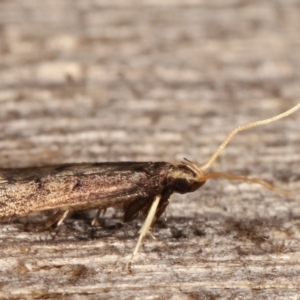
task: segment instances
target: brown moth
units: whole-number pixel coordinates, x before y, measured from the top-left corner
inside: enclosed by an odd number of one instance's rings
[[[259,184],[268,189],[284,196],[300,198],[300,196],[289,191],[273,186],[263,180],[219,172],[206,173],[206,169],[210,167],[236,133],[241,131],[276,121],[291,114],[300,108],[300,103],[287,111],[271,118],[247,124],[236,128],[231,132],[205,165],[200,166],[188,160],[176,165],[165,162],[120,162],[98,163],[66,164],[43,167],[0,169],[0,221],[8,220],[28,215],[33,212],[48,210],[57,210],[56,214],[47,221],[45,226],[49,227],[55,224],[59,226],[67,216],[70,211],[74,211],[91,208],[98,209],[93,224],[95,224],[100,212],[110,207],[123,209],[124,213],[124,223],[134,220],[141,213],[147,217],[141,229],[138,241],[129,264],[130,266],[139,248],[144,237],[149,231],[152,224],[162,215],[169,203],[168,199],[174,193],[183,194],[196,191],[209,179],[220,177],[233,180],[237,180]]]

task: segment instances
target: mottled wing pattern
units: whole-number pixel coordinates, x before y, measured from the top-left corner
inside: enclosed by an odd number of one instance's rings
[[[69,164],[45,167],[9,169],[0,169],[0,219],[6,217],[16,217],[28,214],[32,212],[53,209],[63,209],[74,210],[90,208],[95,208],[104,209],[110,207],[119,207],[125,209],[134,201],[141,199],[143,203],[152,200],[154,195],[160,193],[163,188],[163,182],[164,176],[168,170],[173,165],[163,162],[144,162],[140,163],[134,162],[118,162],[116,163],[97,163]]]

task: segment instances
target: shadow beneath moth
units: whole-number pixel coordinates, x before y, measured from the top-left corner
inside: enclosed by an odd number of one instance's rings
[[[34,212],[49,210],[57,210],[56,214],[47,221],[44,227],[50,227],[55,224],[59,226],[67,216],[70,211],[74,211],[93,208],[99,209],[93,222],[95,224],[101,211],[105,211],[109,207],[118,208],[124,211],[124,223],[134,220],[141,213],[147,217],[141,229],[138,241],[129,264],[129,269],[144,237],[149,231],[153,223],[162,215],[169,203],[168,199],[174,193],[184,194],[196,191],[209,179],[218,177],[260,184],[270,190],[288,197],[300,198],[298,194],[273,186],[262,180],[220,172],[207,173],[204,171],[210,167],[235,134],[241,131],[276,121],[291,114],[300,108],[300,103],[287,111],[274,117],[244,125],[236,128],[231,132],[205,165],[200,166],[187,160],[177,165],[165,162],[120,162],[98,163],[67,164],[54,166],[10,169],[0,169],[0,221],[5,221],[24,216]]]

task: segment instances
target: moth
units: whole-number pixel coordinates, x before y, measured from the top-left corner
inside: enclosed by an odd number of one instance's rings
[[[170,196],[174,193],[184,194],[196,191],[209,179],[220,177],[232,180],[237,180],[259,184],[268,189],[285,196],[299,198],[299,196],[287,190],[273,186],[263,180],[219,172],[206,172],[230,141],[238,132],[273,122],[291,114],[300,108],[300,103],[285,112],[271,118],[251,123],[235,128],[227,137],[212,156],[207,163],[201,166],[186,159],[177,165],[165,162],[118,162],[96,163],[68,164],[40,167],[5,169],[0,169],[0,221],[9,220],[28,215],[34,212],[49,210],[58,210],[46,223],[45,226],[60,225],[70,212],[86,209],[97,209],[96,217],[93,221],[95,224],[100,212],[110,207],[122,209],[124,213],[123,222],[133,221],[140,213],[147,217],[141,229],[137,244],[133,252],[129,265],[130,266],[145,236],[149,231],[153,223],[162,215],[169,203]]]

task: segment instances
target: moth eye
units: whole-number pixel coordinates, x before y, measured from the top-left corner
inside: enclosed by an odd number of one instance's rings
[[[190,192],[192,184],[187,180],[182,178],[175,178],[173,182],[173,187],[176,192],[181,193],[185,193]]]
[[[205,182],[206,181],[200,182],[192,180],[188,180],[183,178],[174,178],[172,184],[172,186],[175,192],[182,194],[189,193],[194,191],[200,188]]]

